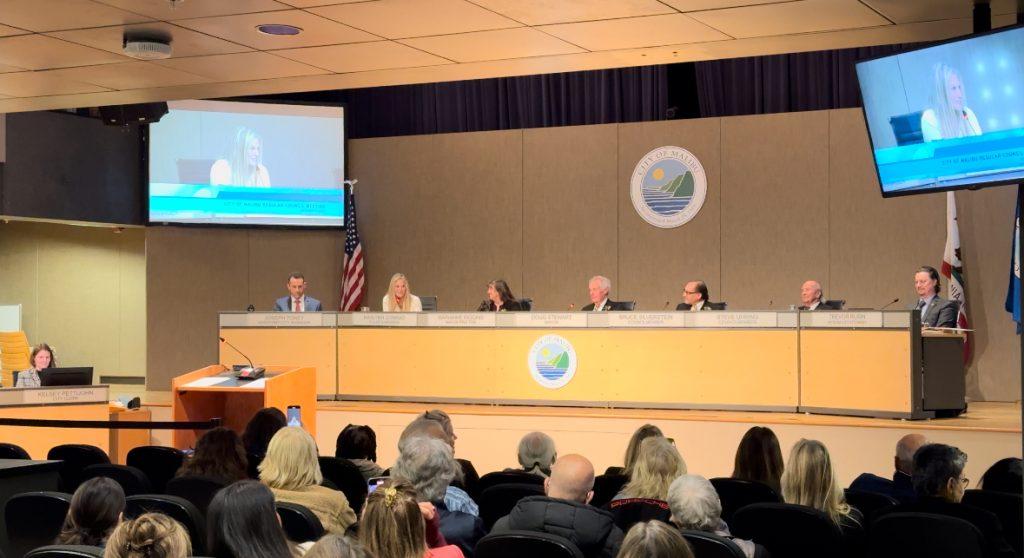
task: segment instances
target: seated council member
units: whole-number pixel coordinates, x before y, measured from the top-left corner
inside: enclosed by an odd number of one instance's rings
[[[826,310],[831,309],[823,305],[823,293],[821,285],[817,281],[809,280],[804,282],[801,288],[801,305],[798,309],[803,311]]]
[[[420,298],[410,293],[409,284],[407,278],[401,273],[395,273],[390,280],[387,294],[383,297],[382,304],[382,312],[422,312],[422,304]]]
[[[41,387],[41,380],[39,375],[39,371],[56,366],[56,360],[53,351],[49,345],[44,343],[34,346],[30,355],[31,368],[18,373],[17,379],[15,387],[19,387],[34,388]]]
[[[922,138],[926,142],[937,140],[981,135],[981,128],[977,116],[966,104],[965,88],[959,72],[952,67],[939,62],[933,66],[933,76],[932,107],[922,112],[921,119]]]
[[[683,295],[684,302],[677,305],[676,311],[708,311],[714,309],[707,305],[709,296],[706,284],[702,281],[691,281],[685,284]]]
[[[290,274],[286,285],[290,294],[287,296],[277,299],[273,310],[283,312],[318,312],[322,311],[320,300],[304,295],[307,285],[302,273],[294,272]]]
[[[624,303],[612,301],[608,297],[611,287],[611,282],[608,278],[601,276],[593,276],[588,283],[588,290],[591,303],[583,307],[581,311],[623,311],[628,309]]]
[[[935,268],[928,266],[922,266],[915,274],[914,278],[915,288],[919,299],[915,309],[921,310],[921,327],[950,328],[957,326],[957,320],[958,308],[956,303],[937,296],[940,290],[939,275]]]
[[[488,283],[487,288],[487,299],[481,302],[478,311],[523,311],[521,303],[515,298],[507,284],[504,280],[498,279]]]

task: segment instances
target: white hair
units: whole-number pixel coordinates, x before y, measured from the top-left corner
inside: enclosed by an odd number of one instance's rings
[[[518,447],[518,461],[525,470],[533,472],[537,470],[549,472],[556,455],[555,445],[553,439],[543,432],[532,432],[525,435],[521,440]]]
[[[443,500],[447,487],[456,476],[459,466],[453,456],[453,449],[442,440],[424,437],[413,437],[406,440],[400,450],[400,454],[391,472],[391,476],[408,481],[414,485],[420,500],[435,502]]]
[[[668,491],[668,502],[672,516],[672,521],[681,528],[703,531],[714,531],[719,524],[722,508],[720,499],[714,487],[706,478],[696,475],[682,475],[670,484]]]
[[[598,275],[591,278],[588,283],[598,282],[602,290],[606,291],[610,291],[611,287],[611,282],[609,278],[602,276]]]

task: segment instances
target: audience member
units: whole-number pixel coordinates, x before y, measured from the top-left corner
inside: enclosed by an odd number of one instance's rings
[[[461,476],[456,479],[456,483],[463,489],[474,494],[479,481],[479,475],[470,461],[463,459],[455,458],[461,469]],[[459,436],[455,435],[453,424],[450,417],[445,411],[439,409],[435,409],[425,412],[422,416],[423,418],[436,421],[441,424],[448,439],[449,444],[455,451],[455,442]]]
[[[864,528],[863,515],[845,501],[844,493],[840,487],[827,449],[820,441],[801,439],[792,448],[786,468],[781,478],[782,494],[785,502],[810,507],[825,513],[841,530],[848,544],[859,547],[863,544]]]
[[[969,481],[962,475],[968,456],[958,448],[943,444],[926,444],[917,450],[913,459],[913,485],[918,497],[916,502],[888,508],[888,512],[911,512],[947,515],[965,520],[976,526],[985,540],[985,558],[1011,558],[1017,555],[1006,541],[999,518],[988,511],[960,503]]]
[[[554,440],[544,432],[531,432],[523,436],[518,446],[518,459],[523,471],[544,477],[550,476],[550,469],[557,456]]]
[[[731,540],[739,546],[747,558],[765,558],[769,555],[764,548],[750,541],[733,537],[726,522],[721,519],[722,507],[720,499],[713,485],[704,477],[693,475],[683,475],[672,482],[668,492],[668,503],[672,513],[671,522],[681,529],[694,530],[712,533]]]
[[[450,484],[459,471],[459,467],[452,454],[452,448],[441,439],[421,436],[408,438],[400,444],[400,454],[390,473],[393,478],[411,483],[417,492],[420,501],[429,502],[436,506],[441,534],[450,543],[458,545],[465,555],[470,556],[476,543],[484,534],[482,521],[475,515],[452,509],[447,506],[447,493]]]
[[[358,541],[344,536],[338,535],[330,534],[324,536],[320,539],[304,554],[304,558],[373,558],[363,547]]]
[[[685,462],[673,443],[663,437],[650,437],[642,441],[637,457],[633,464],[630,480],[612,500],[618,500],[632,498],[651,499],[665,501],[669,486],[676,478],[687,473],[687,468]]]
[[[203,476],[222,481],[225,485],[248,478],[248,461],[240,438],[233,430],[223,427],[217,427],[206,432],[197,440],[194,454],[183,463],[175,476]]]
[[[498,520],[492,529],[493,533],[521,530],[543,532],[567,538],[576,545],[586,558],[609,558],[615,556],[623,540],[623,532],[615,525],[612,513],[588,505],[593,496],[594,473],[593,464],[583,456],[573,454],[561,457],[554,463],[550,477],[544,480],[545,496],[529,496],[520,500],[508,515]]]
[[[977,486],[983,490],[1010,493],[1021,495],[1024,490],[1024,479],[1022,479],[1022,458],[1011,457],[1002,459],[991,466],[983,475]]]
[[[653,520],[648,522],[641,522],[634,525],[625,536],[618,554],[618,558],[694,558],[694,553],[689,544],[677,530],[660,521]]]
[[[145,513],[134,519],[125,521],[118,526],[111,535],[104,552],[104,558],[186,558],[191,556],[191,545],[187,531],[174,519],[158,513]]]
[[[359,535],[361,541],[368,551],[379,558],[455,558],[462,557],[463,553],[458,546],[448,545],[429,549],[426,536],[424,510],[417,502],[417,492],[410,483],[399,480],[388,480],[377,488],[367,499],[360,523]]]
[[[349,460],[358,467],[365,480],[382,476],[383,470],[376,462],[377,458],[377,445],[375,431],[368,426],[348,424],[339,434],[336,441],[336,457]]]
[[[321,486],[323,479],[319,464],[316,445],[309,433],[299,427],[285,427],[276,433],[269,444],[266,456],[259,467],[260,480],[272,490],[276,500],[303,505],[318,517],[328,533],[344,534],[347,528],[356,522],[356,517],[343,492]]]
[[[207,513],[207,544],[206,553],[213,558],[292,558],[295,552],[288,543],[275,508],[274,495],[267,487],[256,481],[247,480],[237,482],[220,490],[213,499]]]
[[[55,544],[72,545],[82,545],[103,547],[113,530],[121,520],[126,504],[125,495],[121,486],[111,478],[97,477],[88,480],[81,484],[72,497],[69,510]]]
[[[736,452],[732,478],[760,482],[770,487],[778,493],[782,493],[780,481],[784,468],[780,445],[775,433],[768,427],[755,426],[750,428],[744,435],[740,442]]]
[[[910,503],[917,499],[912,482],[914,455],[917,450],[928,442],[921,434],[909,434],[902,437],[897,443],[894,461],[895,471],[891,480],[869,473],[862,473],[851,483],[850,489],[878,493],[890,496],[902,503]]]
[[[251,478],[258,478],[258,466],[266,454],[267,448],[271,439],[279,430],[287,425],[286,417],[281,410],[273,407],[269,407],[260,410],[249,421],[242,435],[242,440],[247,455],[249,474]]]
[[[424,437],[439,440],[447,444],[454,451],[453,441],[454,437],[454,432],[449,433],[445,428],[443,422],[437,418],[428,418],[429,412],[419,416],[407,425],[400,436],[398,444],[398,448],[401,453],[407,440],[419,437]],[[445,492],[444,501],[445,506],[448,511],[467,513],[474,516],[479,516],[479,510],[477,505],[465,489],[457,485],[462,484],[465,472],[460,461],[456,460],[457,466],[454,477],[450,480]],[[473,475],[477,475],[474,469]]]
[[[664,437],[663,433],[657,426],[650,424],[644,424],[635,431],[628,442],[624,458],[624,464],[622,468],[614,467],[610,467],[606,470],[606,474],[625,474],[628,476],[635,461],[640,448],[640,444],[644,439],[655,436]]]

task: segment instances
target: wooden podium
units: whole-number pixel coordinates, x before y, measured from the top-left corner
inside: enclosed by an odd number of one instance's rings
[[[259,380],[237,380],[233,372],[221,365],[211,365],[177,377],[172,381],[173,403],[173,421],[203,421],[218,417],[223,419],[223,425],[241,434],[250,419],[256,412],[265,407],[275,407],[286,413],[289,405],[301,405],[303,427],[315,437],[316,417],[316,373],[313,367],[266,366],[266,377]],[[201,431],[191,430],[175,430],[173,434],[173,445],[181,450],[193,447]]]

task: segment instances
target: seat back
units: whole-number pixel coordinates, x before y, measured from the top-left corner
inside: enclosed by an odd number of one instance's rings
[[[436,296],[420,296],[422,311],[436,311],[437,307],[438,297]]]
[[[530,531],[509,531],[501,533],[492,533],[480,539],[475,548],[475,558],[519,558],[526,557],[549,558],[584,558],[582,552],[568,539],[547,533]]]
[[[782,499],[772,488],[762,483],[748,480],[728,478],[714,478],[709,480],[718,494],[722,505],[722,511],[721,518],[730,526],[734,514],[739,509],[748,505],[758,503],[781,503]]]
[[[122,488],[126,496],[144,494],[153,492],[152,486],[147,476],[140,470],[132,466],[113,464],[97,464],[87,466],[82,472],[81,478],[82,482],[97,477],[107,477],[118,483]]]
[[[622,302],[622,307],[624,311],[634,311],[636,306],[636,301],[634,300],[629,300],[631,301],[626,301]]]
[[[109,464],[110,460],[105,451],[98,447],[85,444],[66,444],[56,446],[50,449],[46,459],[63,461],[59,469],[60,479],[60,487],[63,492],[73,493],[82,482],[83,470],[90,465],[101,464]]]
[[[208,506],[218,491],[226,485],[221,480],[200,476],[183,476],[170,479],[166,485],[166,494],[180,497],[190,502],[205,516]]]
[[[828,309],[835,310],[841,310],[845,307],[846,301],[845,299],[833,299],[829,300],[822,301],[822,306]]]
[[[47,545],[33,550],[24,555],[27,558],[102,558],[104,553],[103,548],[81,545]]]
[[[7,530],[9,546],[13,556],[21,556],[33,549],[46,545],[52,544],[59,534],[70,507],[71,494],[56,492],[27,492],[10,497],[5,507],[5,525]]]
[[[733,541],[715,534],[701,531],[691,530],[681,530],[682,535],[690,544],[694,552],[694,555],[701,558],[747,558],[742,549]]]
[[[0,443],[0,459],[31,459],[31,458],[27,451],[18,445],[9,443]]]
[[[315,514],[307,508],[301,505],[287,502],[277,502],[275,505],[284,531],[288,539],[296,543],[318,540],[325,533],[321,522]]]
[[[350,461],[346,459],[328,456],[319,456],[319,462],[323,478],[335,485],[337,489],[344,493],[349,505],[358,516],[367,497],[368,491],[367,483],[358,467]]]
[[[1003,528],[1004,533],[1009,543],[1014,549],[1018,556],[1024,556],[1024,505],[1022,495],[985,490],[967,490],[962,500],[963,504],[985,509],[998,517]]]
[[[730,524],[733,535],[740,538],[749,539],[765,547],[774,558],[820,558],[825,556],[836,557],[846,556],[846,552],[839,527],[824,513],[809,507],[791,504],[771,503],[762,503],[749,505],[736,511]]]
[[[886,508],[897,505],[899,502],[893,497],[883,494],[873,492],[857,490],[847,488],[844,492],[847,503],[856,508],[862,513],[866,521],[870,522],[877,512]]]
[[[603,507],[606,503],[607,505],[629,480],[629,477],[623,474],[605,474],[595,477],[594,486],[593,490],[594,494],[590,504],[596,507]]]
[[[24,331],[5,331],[0,333],[0,382],[3,387],[13,387],[15,382],[13,373],[18,371],[27,369],[31,366],[30,359],[31,349]]]
[[[521,304],[522,310],[527,311],[532,311],[533,298],[520,298],[516,300],[518,300]]]
[[[888,119],[898,146],[920,143],[924,142],[921,124],[921,118],[923,111],[918,111],[910,113],[894,116]]]
[[[509,513],[522,498],[529,496],[544,494],[543,486],[532,484],[499,484],[490,487],[482,492],[479,501],[479,507],[480,517],[484,524],[485,530],[489,531],[496,521]]]
[[[475,500],[479,497],[481,490],[479,486],[480,477],[471,461],[461,458],[455,458],[461,470],[463,476],[461,483],[453,483],[465,490],[469,496]]]
[[[176,448],[161,446],[139,446],[130,450],[127,455],[126,464],[144,472],[150,481],[154,492],[163,494],[167,481],[173,478],[184,462],[184,452]]]
[[[538,475],[521,471],[498,471],[485,474],[478,482],[478,488],[481,492],[486,489],[499,484],[535,484],[541,486],[544,484],[544,478]]]
[[[704,304],[712,310],[721,311],[725,311],[727,308],[727,302],[711,302],[709,301]]]
[[[984,540],[982,534],[974,525],[963,519],[943,515],[920,513],[906,513],[901,512],[882,515],[871,524],[869,540],[869,555],[873,558],[982,558],[984,554]]]
[[[625,533],[636,523],[654,520],[670,523],[671,511],[666,501],[652,499],[630,498],[610,502],[607,507],[613,514],[615,524]]]
[[[126,500],[126,507],[124,513],[125,518],[135,518],[145,513],[161,513],[179,522],[187,531],[190,537],[193,555],[201,555],[205,548],[205,520],[202,513],[189,501],[179,497],[160,494],[130,495]]]

